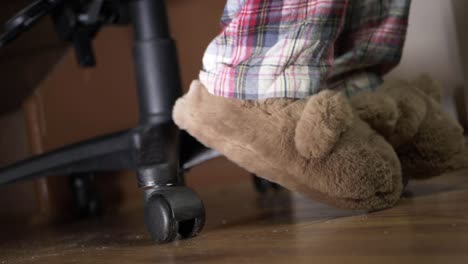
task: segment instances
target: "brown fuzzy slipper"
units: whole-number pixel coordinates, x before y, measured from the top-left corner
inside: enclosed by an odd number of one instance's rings
[[[388,81],[375,92],[361,93],[350,99],[354,109],[359,113],[360,117],[386,138],[395,149],[402,164],[403,174],[416,178],[425,178],[441,174],[445,172],[462,168],[468,166],[468,153],[462,128],[460,124],[443,111],[441,103],[441,91],[439,86],[427,76],[423,76],[413,82],[401,81]]]
[[[402,180],[400,164],[392,147],[354,113],[346,97],[341,93],[330,91],[323,91],[307,100],[281,99],[277,98],[258,101],[249,101],[225,98],[211,95],[199,81],[193,81],[190,91],[176,102],[173,113],[174,120],[179,127],[186,130],[206,146],[216,149],[237,164],[254,173],[294,191],[298,191],[315,199],[343,208],[375,210],[390,207],[399,200],[402,190]]]

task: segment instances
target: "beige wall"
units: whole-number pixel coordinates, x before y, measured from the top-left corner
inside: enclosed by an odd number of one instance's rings
[[[413,0],[411,9],[407,39],[400,65],[388,75],[387,79],[404,78],[414,78],[423,73],[428,73],[443,84],[444,90],[444,102],[446,109],[452,113],[452,115],[462,117],[463,114],[457,114],[455,99],[460,92],[464,91],[464,74],[460,46],[458,39],[455,12],[456,14],[452,1],[442,0]],[[453,2],[462,2],[468,5],[468,1],[464,0],[454,0]],[[463,16],[462,20],[468,21],[462,13],[464,11],[460,10],[459,15]]]
[[[462,71],[465,81],[464,79],[463,93],[459,93],[459,96],[457,96],[458,101],[463,103],[459,103],[460,113],[462,121],[465,127],[465,131],[468,131],[468,78],[466,78],[468,71],[468,49],[465,47],[468,47],[468,36],[467,32],[468,24],[468,17],[467,13],[468,7],[468,1],[464,0],[452,0],[453,13],[454,15],[456,25],[457,33],[462,65],[463,68]]]

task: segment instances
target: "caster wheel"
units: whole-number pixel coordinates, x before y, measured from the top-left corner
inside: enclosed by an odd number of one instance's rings
[[[148,230],[153,240],[159,243],[167,243],[172,241],[176,239],[178,228],[177,222],[175,219],[169,204],[166,200],[162,195],[154,195],[146,202],[145,211],[145,223]]]
[[[403,188],[406,188],[409,182],[409,177],[407,175],[403,175],[402,180],[403,184]]]
[[[203,215],[197,218],[189,220],[187,220],[179,222],[178,231],[179,235],[183,238],[191,238],[196,236],[202,229],[204,225],[205,221],[205,216],[203,213]]]
[[[403,175],[402,177],[403,191],[401,195],[401,197],[411,197],[412,195],[409,191],[408,193],[407,186],[409,182],[409,177],[407,175]]]
[[[252,176],[254,186],[256,190],[260,193],[264,193],[271,189],[276,190],[274,191],[281,190],[282,188],[284,188],[279,185],[257,176],[254,173]]]
[[[75,174],[70,177],[73,196],[74,198],[75,205],[78,209],[79,217],[89,217],[96,216],[100,214],[102,210],[100,201],[97,195],[94,184],[95,184],[94,177],[94,173],[86,173],[82,174]]]
[[[205,223],[205,211],[201,200],[189,189],[185,187],[174,187],[161,191],[155,191],[147,200],[145,206],[145,224],[153,240],[157,243],[168,243],[174,241],[179,234],[181,238],[190,238],[195,236],[200,233]]]

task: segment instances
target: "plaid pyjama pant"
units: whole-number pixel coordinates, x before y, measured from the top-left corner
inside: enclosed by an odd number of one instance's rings
[[[203,67],[199,76],[200,80],[212,94],[229,98],[248,99],[259,99],[279,97],[294,98],[305,98],[318,92],[323,89],[342,89],[349,95],[365,90],[372,90],[382,83],[382,76],[393,68],[400,61],[408,23],[410,0],[228,0],[221,19],[222,30],[209,45],[203,57]]]

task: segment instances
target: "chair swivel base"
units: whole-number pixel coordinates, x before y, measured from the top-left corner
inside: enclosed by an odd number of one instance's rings
[[[72,145],[24,160],[0,169],[0,185],[52,175],[73,175],[91,172],[112,171],[127,169],[137,171],[138,185],[145,190],[145,223],[152,238],[158,243],[166,243],[174,240],[179,233],[183,237],[192,237],[199,233],[203,227],[205,219],[205,212],[202,201],[192,190],[184,186],[180,176],[181,172],[210,159],[220,156],[216,151],[206,148],[187,134],[179,132],[172,122],[164,122],[159,124],[153,124],[115,133]],[[179,154],[179,144],[181,149],[181,154]]]

